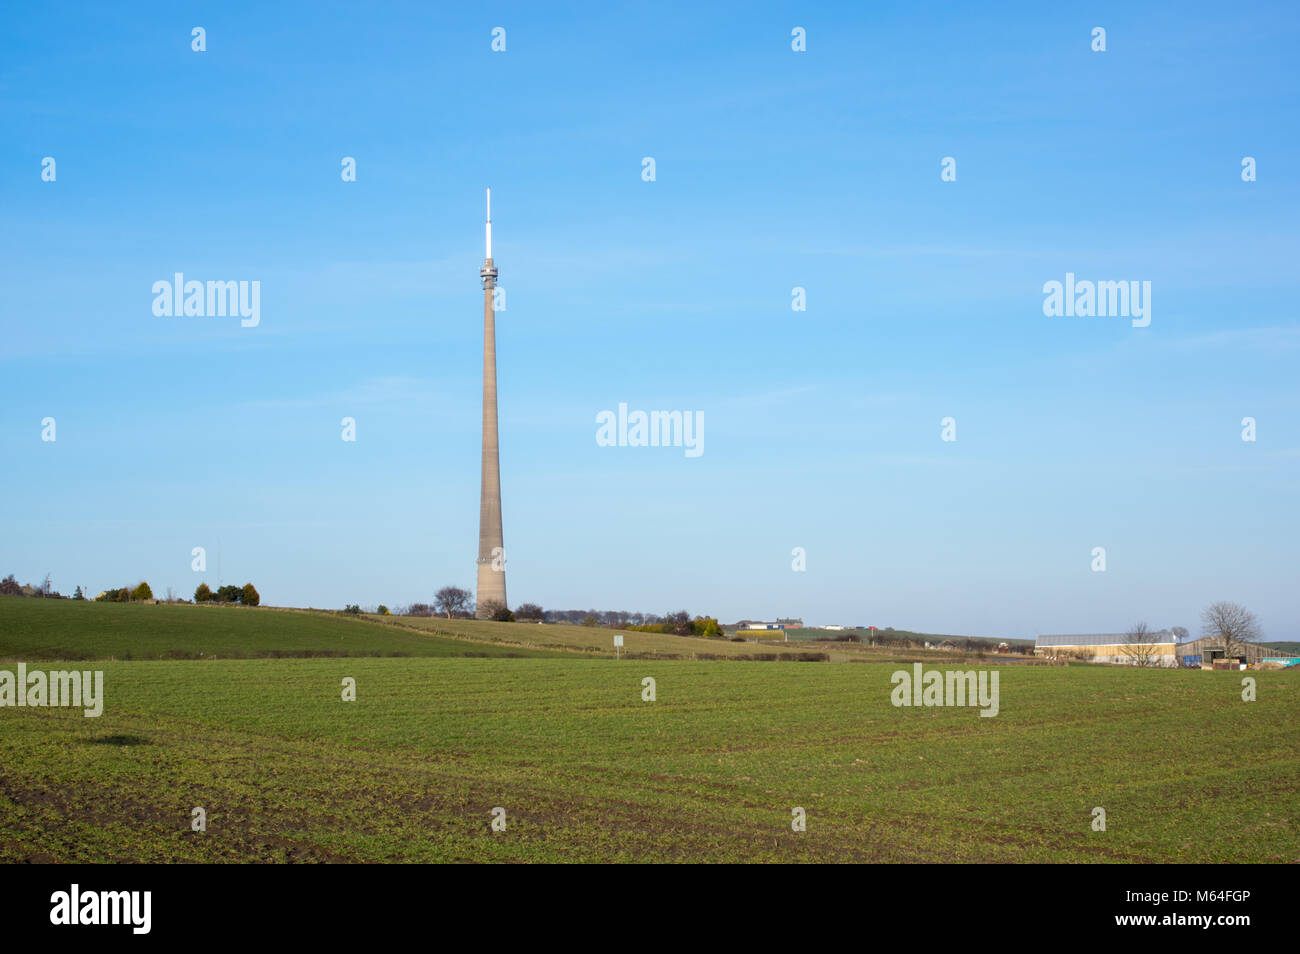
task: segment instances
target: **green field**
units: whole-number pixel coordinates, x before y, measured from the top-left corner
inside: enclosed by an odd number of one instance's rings
[[[1300,695],[1294,673],[1258,672],[1258,702],[1242,702],[1240,673],[1081,667],[1002,668],[1000,715],[982,719],[974,708],[893,708],[889,665],[708,662],[598,659],[576,656],[542,659],[418,658],[96,662],[105,674],[105,713],[97,720],[68,709],[0,708],[0,861],[711,861],[1300,862]],[[1094,805],[1107,809],[1108,831],[1090,831]],[[208,812],[207,832],[189,830],[195,805]],[[641,679],[657,679],[657,702],[641,701]],[[342,678],[356,679],[357,702],[340,701]],[[492,833],[490,811],[506,808],[507,831]],[[807,832],[791,831],[791,809],[807,810]]]
[[[357,618],[335,613],[209,605],[161,605],[0,597],[0,659],[33,660],[185,659],[332,656],[550,656],[552,652],[453,638],[381,624],[377,617]]]
[[[1268,642],[1261,644],[1267,647],[1292,654],[1300,654],[1300,642],[1291,642],[1284,641],[1280,642]]]
[[[390,625],[424,632],[474,640],[485,640],[504,645],[557,649],[588,654],[614,656],[613,638],[615,631],[607,628],[557,624],[507,623],[462,619],[394,617],[366,617]],[[774,656],[792,659],[818,658],[829,647],[806,645],[789,646],[776,643],[734,642],[728,639],[623,631],[624,643],[622,656],[671,659],[746,658],[769,658]]]

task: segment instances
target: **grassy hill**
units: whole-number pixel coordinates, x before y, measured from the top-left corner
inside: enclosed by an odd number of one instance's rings
[[[1261,645],[1285,652],[1295,654],[1300,654],[1300,642],[1290,641],[1273,641],[1264,643]]]
[[[340,656],[545,656],[553,653],[522,647],[509,647],[383,625],[367,619],[328,613],[230,606],[126,604],[0,597],[0,659],[31,661],[41,659],[160,659]]]
[[[617,631],[624,636],[623,658],[708,660],[713,659],[762,659],[794,661],[927,662],[949,664],[980,659],[996,660],[1009,665],[1026,663],[1025,657],[980,657],[974,652],[948,653],[911,647],[871,647],[867,645],[826,640],[835,633],[819,630],[790,631],[807,633],[806,639],[793,636],[788,644],[779,639],[756,641],[690,637],[561,624],[509,623],[443,618],[367,617],[395,627],[465,639],[490,641],[499,645],[554,649],[600,656],[614,656],[613,637]],[[927,637],[935,642],[947,637]]]
[[[348,616],[321,610],[210,605],[119,603],[0,597],[0,659],[29,661],[47,659],[186,659],[339,656],[614,656],[614,630],[599,627],[418,617]],[[950,664],[976,659],[975,655],[904,648],[872,648],[862,644],[801,641],[752,642],[624,631],[623,658],[703,660],[718,659],[752,660],[900,662],[927,661]]]
[[[877,631],[874,635],[869,630],[851,628],[838,631],[810,628],[795,628],[783,632],[792,641],[835,641],[839,638],[855,636],[863,643],[869,643],[872,639],[889,640],[910,640],[919,645],[929,642],[936,645],[948,639],[963,645],[966,639],[975,639],[994,646],[999,642],[1007,642],[1009,646],[1033,645],[1035,641],[1031,639],[992,637],[971,637],[959,635],[925,633],[902,630]],[[782,634],[775,634],[773,638],[780,640]]]
[[[754,658],[775,656],[795,660],[809,657],[824,658],[816,646],[788,646],[639,632],[561,624],[509,623],[429,617],[366,617],[398,628],[523,647],[546,648],[614,656],[613,636],[620,631],[624,638],[622,656],[672,659]]]

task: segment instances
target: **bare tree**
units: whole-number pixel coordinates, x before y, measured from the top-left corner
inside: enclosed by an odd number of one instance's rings
[[[435,594],[435,604],[439,613],[445,614],[448,619],[457,614],[468,612],[472,604],[472,595],[468,590],[454,586],[445,586]]]
[[[1242,605],[1228,601],[1220,601],[1212,604],[1201,613],[1203,636],[1221,639],[1224,645],[1225,655],[1229,658],[1235,657],[1244,643],[1259,641],[1262,635],[1257,618]]]
[[[682,610],[665,614],[664,621],[668,625],[672,634],[688,636],[692,634],[691,617],[688,611]]]
[[[522,603],[515,609],[515,614],[518,619],[537,620],[539,621],[545,619],[545,613],[543,609],[540,605],[533,603]]]
[[[1183,655],[1180,655],[1179,647],[1189,640],[1189,631],[1184,627],[1180,626],[1176,626],[1169,629],[1172,634],[1175,646],[1174,651],[1174,663],[1175,667],[1182,667],[1184,663]]]
[[[1146,622],[1139,622],[1129,629],[1125,636],[1126,644],[1121,647],[1122,654],[1134,665],[1141,667],[1152,667],[1158,664],[1157,644],[1163,634],[1151,630]]]

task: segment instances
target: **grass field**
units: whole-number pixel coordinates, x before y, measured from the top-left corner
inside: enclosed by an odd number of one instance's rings
[[[268,607],[126,604],[0,597],[0,660],[228,659],[339,656],[496,656],[547,657],[581,655],[614,658],[613,631],[605,628],[436,618],[352,616],[326,611]],[[976,659],[974,655],[905,648],[876,649],[860,644],[829,642],[742,642],[624,631],[623,658],[706,660],[710,659],[818,661],[822,660],[957,663]],[[999,661],[1007,665],[1026,663],[1023,656]]]
[[[903,662],[919,661],[949,664],[977,659],[977,654],[896,647],[876,648],[863,644],[833,641],[813,641],[811,635],[785,643],[780,640],[738,641],[624,631],[623,658],[708,660],[713,659],[772,659],[796,661],[880,661]],[[499,623],[476,620],[372,616],[366,618],[395,627],[456,638],[529,648],[546,648],[590,655],[615,656],[612,641],[615,630],[600,627],[523,623]],[[987,657],[1013,666],[1035,661],[1020,657]],[[830,633],[812,630],[802,632],[826,636]]]
[[[1288,653],[1296,654],[1300,654],[1300,642],[1288,641],[1272,642],[1262,643],[1266,646],[1275,649],[1281,650]]]
[[[234,658],[300,656],[549,656],[546,651],[445,637],[332,613],[224,606],[124,604],[0,597],[0,658],[27,661],[43,659],[97,659]]]
[[[95,720],[68,709],[0,709],[0,861],[380,861],[794,861],[1300,862],[1300,747],[1295,730],[1300,703],[1295,673],[1258,672],[1258,702],[1242,702],[1239,673],[1151,671],[1097,667],[1002,669],[1000,715],[982,719],[973,708],[893,708],[889,666],[594,659],[571,656],[545,659],[387,658],[97,662],[105,674],[105,712]],[[357,702],[339,701],[342,678],[356,679]],[[1090,831],[1094,805],[1108,812],[1108,831]],[[189,830],[195,805],[208,812],[207,832]],[[506,808],[508,830],[490,831],[491,809]],[[641,679],[657,679],[657,702],[641,701]],[[791,809],[807,809],[807,832],[791,831]]]
[[[809,628],[794,628],[775,635],[779,639],[783,634],[793,641],[832,641],[837,637],[852,635],[864,643],[869,643],[876,638],[884,640],[911,640],[922,646],[927,641],[936,645],[946,640],[961,641],[969,637],[961,635],[921,633],[907,630],[896,630],[878,631],[874,634],[868,630],[853,628],[837,631]],[[992,644],[1003,641],[1012,646],[1034,645],[1034,640],[1028,639],[993,637],[979,637]],[[764,635],[773,635],[771,632]]]
[[[557,624],[509,623],[429,617],[366,617],[396,627],[472,640],[485,640],[505,645],[555,649],[614,657],[613,641],[615,631],[607,628]],[[750,658],[776,656],[797,659],[813,656],[825,651],[825,646],[802,645],[790,646],[775,643],[733,642],[728,639],[678,636],[674,635],[623,631],[624,641],[622,656],[694,659],[715,657]]]

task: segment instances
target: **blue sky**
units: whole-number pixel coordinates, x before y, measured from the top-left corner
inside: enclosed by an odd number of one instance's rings
[[[473,586],[478,514],[483,187],[492,186],[495,256],[508,304],[498,317],[504,527],[511,603],[775,617],[989,635],[1121,630],[1139,620],[1197,630],[1199,609],[1216,598],[1246,603],[1272,638],[1300,638],[1300,520],[1297,122],[1300,15],[1288,4],[1001,4],[978,11],[945,4],[682,4],[477,7],[157,3],[123,11],[98,4],[15,7],[0,42],[0,327],[0,572],[95,590],[141,580],[188,595],[201,578],[256,582],[268,604],[332,606],[423,601],[446,582]],[[1153,321],[1044,317],[1042,285],[1069,271],[1082,279],[1151,281]],[[154,317],[152,285],[180,271],[189,279],[261,281],[261,321]],[[596,446],[595,415],[618,406],[703,412],[706,451]],[[190,571],[192,547],[208,548],[209,573]],[[356,157],[357,182],[340,180],[341,157]],[[1241,181],[1242,156],[1257,159],[1258,181]],[[790,50],[792,27],[807,29],[807,52]],[[342,417],[357,419],[356,443],[340,440]],[[807,289],[807,312],[791,311],[792,287]],[[942,157],[956,158],[957,181],[940,181]],[[957,441],[941,441],[941,418],[956,418]],[[206,29],[207,52],[191,51],[192,27]],[[1107,51],[1092,52],[1092,27],[1107,29]],[[41,441],[42,418],[56,418],[57,441]],[[1257,441],[1240,439],[1245,416],[1257,419]],[[1107,571],[1091,571],[1095,546],[1106,547]],[[495,26],[506,28],[506,52],[490,50]],[[793,547],[806,549],[807,571],[791,570]],[[641,179],[644,156],[656,159],[656,182]],[[56,158],[56,181],[41,181],[45,156]]]

